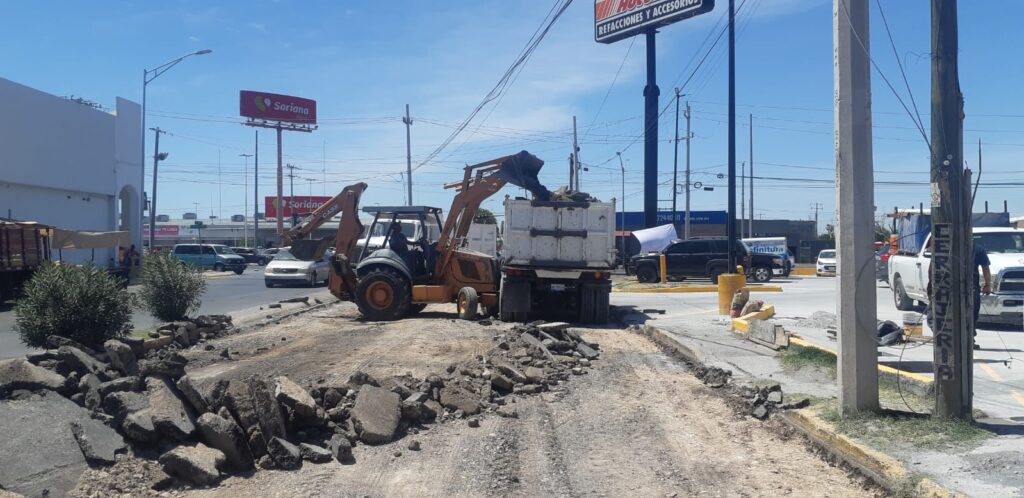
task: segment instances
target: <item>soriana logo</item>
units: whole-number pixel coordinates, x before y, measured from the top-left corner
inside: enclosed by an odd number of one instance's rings
[[[240,116],[259,120],[276,121],[309,124],[316,124],[316,101],[299,97],[252,91],[240,91]]]
[[[276,219],[279,215],[284,218],[290,217],[294,214],[305,216],[311,213],[329,201],[332,197],[322,196],[284,196],[281,198],[282,202],[282,206],[278,205],[276,196],[267,196],[265,199],[265,217]]]

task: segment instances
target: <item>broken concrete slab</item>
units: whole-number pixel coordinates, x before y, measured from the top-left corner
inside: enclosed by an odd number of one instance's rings
[[[275,394],[277,401],[291,409],[295,413],[296,417],[301,418],[309,419],[317,417],[317,405],[312,396],[304,389],[286,377],[281,376],[277,378]]]
[[[171,379],[177,379],[185,375],[185,368],[188,360],[178,353],[173,353],[162,359],[149,359],[139,361],[139,371],[141,376],[165,376]]]
[[[509,364],[502,362],[496,362],[494,365],[501,373],[509,377],[513,381],[517,383],[523,383],[527,382],[527,377],[518,369]]]
[[[88,412],[71,401],[53,392],[46,391],[41,395],[33,395],[21,400],[0,400],[0,432],[3,436],[3,448],[0,452],[0,488],[28,496],[65,496],[73,488],[81,473],[88,468],[88,464],[70,428],[70,422],[88,420]]]
[[[16,358],[0,361],[0,398],[17,389],[34,390],[46,389],[51,390],[63,390],[66,381],[65,377],[47,369],[35,365],[23,358]]]
[[[104,343],[104,349],[112,366],[124,375],[133,376],[138,374],[138,364],[136,355],[130,346],[118,340],[111,339]]]
[[[203,396],[199,391],[200,389],[196,382],[187,374],[176,381],[176,386],[195,411],[201,413],[208,411],[210,408]]]
[[[225,463],[226,459],[221,451],[199,443],[194,446],[180,446],[164,454],[159,458],[159,462],[167,474],[193,484],[200,485],[206,485],[214,483],[220,478],[219,468]]]
[[[267,449],[268,453],[277,465],[283,469],[288,470],[300,468],[302,459],[299,448],[281,437],[273,437],[267,441]]]
[[[141,378],[134,376],[129,376],[102,383],[98,386],[98,391],[101,397],[105,397],[116,392],[135,391],[139,391],[145,388]]]
[[[87,373],[79,380],[79,390],[84,396],[84,405],[91,410],[95,410],[99,408],[102,400],[101,396],[99,392],[99,388],[102,384],[98,376],[91,373]]]
[[[159,441],[160,435],[155,428],[148,408],[127,415],[121,425],[121,429],[128,438],[139,443],[153,444]]]
[[[104,380],[110,380],[105,371],[107,366],[93,357],[93,356],[75,347],[66,345],[60,347],[57,353],[60,360],[63,365],[72,371],[77,371],[81,373],[92,373],[97,375]]]
[[[329,462],[332,458],[332,452],[325,448],[307,443],[299,443],[299,452],[302,459],[314,463],[324,463]]]
[[[332,438],[329,445],[333,457],[340,462],[345,463],[350,463],[352,460],[352,445],[348,438],[341,434],[335,434]]]
[[[235,470],[243,471],[252,469],[255,461],[248,445],[248,439],[242,429],[234,420],[226,419],[212,413],[205,413],[197,419],[196,423],[204,439],[208,445],[221,451],[225,455],[227,464]]]
[[[68,346],[94,357],[97,356],[98,352],[89,347],[69,338],[57,335],[51,335],[46,338],[47,347],[51,349],[58,349],[64,346]]]
[[[502,374],[497,372],[492,372],[490,378],[491,385],[498,389],[502,391],[510,391],[514,388],[515,384],[511,379]]]
[[[570,324],[565,322],[553,322],[549,323],[538,324],[536,327],[538,330],[549,333],[554,332],[561,332],[569,328]]]
[[[253,378],[248,381],[249,391],[256,417],[261,431],[265,440],[269,442],[273,437],[286,438],[285,420],[280,406],[275,397],[275,386],[266,380],[258,378]]]
[[[545,373],[543,369],[538,367],[529,366],[524,369],[524,374],[528,382],[533,383],[539,383],[545,379]]]
[[[98,421],[90,419],[71,420],[70,425],[72,434],[84,456],[89,464],[100,465],[113,465],[116,461],[115,456],[126,452],[127,446],[122,436],[114,430]]]
[[[363,385],[371,385],[376,387],[380,387],[380,383],[376,379],[362,371],[355,371],[349,378],[347,382],[348,386],[357,388]]]
[[[768,393],[766,399],[767,402],[777,404],[783,404],[783,393],[779,390],[773,390]]]
[[[587,345],[582,342],[576,345],[576,349],[582,356],[588,360],[595,360],[600,356],[599,352]]]
[[[114,392],[104,398],[102,403],[102,407],[105,413],[114,417],[115,424],[119,424],[129,415],[148,408],[149,404],[148,398],[144,395],[136,392]]]
[[[398,426],[401,415],[401,403],[399,395],[387,390],[367,384],[361,388],[356,398],[355,405],[351,412],[351,416],[361,440],[368,443],[377,444],[391,441]]]
[[[257,427],[258,429],[259,421],[252,400],[247,381],[239,380],[231,380],[224,394],[224,405],[231,413],[247,434],[251,434],[252,428]]]
[[[147,393],[149,398],[149,408],[154,427],[162,434],[170,438],[180,441],[187,441],[195,432],[194,417],[190,408],[185,405],[171,381],[164,376],[146,378]]]
[[[467,415],[472,415],[480,412],[480,404],[477,396],[462,388],[457,386],[446,386],[440,390],[440,404],[453,411],[460,410]]]

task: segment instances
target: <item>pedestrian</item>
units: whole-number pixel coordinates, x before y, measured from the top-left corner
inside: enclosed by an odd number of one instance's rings
[[[977,335],[977,325],[979,320],[982,295],[988,295],[992,294],[992,279],[990,267],[991,263],[986,250],[980,244],[974,243],[973,263],[972,267],[974,276],[974,305],[973,309],[974,329],[974,349],[980,349],[976,339]],[[984,277],[984,284],[981,286],[981,278]]]
[[[133,281],[137,275],[141,257],[134,244],[132,244],[127,252],[127,261],[130,280]]]

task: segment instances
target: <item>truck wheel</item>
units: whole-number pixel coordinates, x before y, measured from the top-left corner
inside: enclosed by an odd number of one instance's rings
[[[356,290],[356,303],[361,314],[367,319],[373,321],[387,321],[400,319],[406,315],[410,305],[411,294],[408,281],[395,270],[388,267],[380,267],[371,270],[366,276],[359,280]]]
[[[219,272],[223,272],[224,270],[224,265],[220,263],[216,263],[213,268],[214,271]]]
[[[598,285],[588,285],[584,284],[581,288],[581,293],[579,321],[583,323],[594,324],[607,324],[609,316],[609,289],[604,286]]]
[[[719,276],[723,274],[723,271],[720,269],[712,269],[709,276],[711,283],[717,285],[719,280]]]
[[[764,266],[758,266],[760,267],[755,267],[752,273],[753,275],[753,279],[757,282],[766,282],[770,281],[772,276],[772,272],[771,268]]]
[[[239,275],[243,274],[244,270],[244,268],[237,268],[239,269],[235,269],[234,272],[235,274]]]
[[[475,318],[478,311],[479,299],[476,290],[470,287],[464,287],[459,292],[457,299],[457,309],[459,317],[465,320],[471,320]]]
[[[901,277],[896,276],[892,285],[895,307],[901,311],[911,311],[914,307],[913,302],[906,293],[904,286],[903,286]]]
[[[428,303],[415,303],[410,305],[408,313],[410,316],[415,315],[423,311],[426,307]]]
[[[647,264],[641,266],[636,269],[637,278],[640,283],[653,283],[658,282],[659,278],[657,269],[652,265]]]
[[[595,294],[591,286],[585,284],[580,287],[580,301],[578,321],[582,323],[591,323],[596,309]]]

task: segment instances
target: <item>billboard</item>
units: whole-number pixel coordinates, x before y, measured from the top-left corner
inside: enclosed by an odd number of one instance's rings
[[[681,20],[712,11],[714,7],[714,0],[595,0],[595,41],[603,43],[611,43],[640,33],[649,29],[654,29]]]
[[[308,215],[327,202],[332,198],[328,196],[282,196],[281,200],[282,204],[281,209],[278,209],[276,196],[267,196],[265,199],[265,218],[278,218],[279,212],[283,218],[288,218],[295,214],[302,216]]]
[[[690,212],[690,223],[693,225],[726,225],[727,211],[697,211],[695,210]],[[624,213],[625,215],[625,227],[644,227],[644,212],[628,211]],[[657,225],[672,224],[672,215],[671,211],[657,211]],[[677,211],[676,221],[681,225],[684,223],[686,213],[683,211]],[[621,228],[622,213],[616,213],[616,218]]]
[[[309,99],[263,92],[248,91],[242,90],[240,94],[240,116],[261,120],[286,122],[306,124],[316,124],[316,101]]]
[[[182,237],[192,237],[198,235],[198,230],[194,229],[189,226],[169,225],[157,225],[156,230],[155,237],[169,237],[173,238]],[[145,224],[143,227],[143,236],[148,237],[150,232],[149,225]]]

